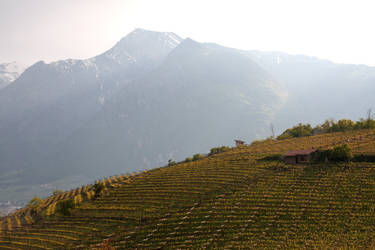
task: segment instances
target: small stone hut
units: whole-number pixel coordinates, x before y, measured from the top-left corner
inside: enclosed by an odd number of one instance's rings
[[[239,147],[244,145],[246,143],[244,141],[240,140],[235,140],[236,147]]]
[[[307,150],[293,150],[286,153],[283,157],[284,162],[289,164],[308,163],[311,161],[313,155],[316,151],[316,149],[309,149]]]

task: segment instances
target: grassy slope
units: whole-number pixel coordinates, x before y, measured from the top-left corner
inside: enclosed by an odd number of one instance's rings
[[[124,180],[118,178],[112,179],[113,185],[107,185],[106,194],[97,199],[84,201],[67,217],[52,215],[26,226],[26,219],[19,216],[21,227],[17,228],[17,216],[8,216],[0,226],[0,248],[58,248],[75,247],[82,248],[109,245],[124,248],[152,248],[249,247],[283,248],[318,247],[373,247],[375,224],[375,164],[361,163],[301,166],[292,166],[274,162],[260,162],[256,159],[265,154],[279,153],[298,148],[325,147],[344,142],[351,144],[355,152],[374,153],[375,130],[366,130],[349,133],[340,133],[280,141],[272,141],[257,143],[247,147],[212,156],[196,162],[182,163],[175,166],[155,169]],[[55,198],[51,197],[48,204],[53,204]],[[74,190],[73,196],[83,192]]]

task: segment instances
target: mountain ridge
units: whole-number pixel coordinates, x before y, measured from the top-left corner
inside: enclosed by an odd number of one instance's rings
[[[27,67],[23,64],[15,61],[8,63],[1,63],[0,66],[0,90],[4,88],[14,81],[23,73],[26,68]]]

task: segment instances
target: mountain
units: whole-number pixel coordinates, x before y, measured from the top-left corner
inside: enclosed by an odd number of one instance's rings
[[[268,124],[285,100],[286,94],[281,85],[251,59],[238,51],[211,44],[202,44],[189,39],[183,40],[173,33],[148,31],[137,29],[117,43],[114,47],[100,55],[86,60],[67,60],[50,63],[39,62],[30,67],[11,85],[0,92],[0,160],[2,199],[13,197],[31,198],[31,193],[45,194],[58,187],[66,188],[91,178],[110,173],[127,172],[163,164],[170,158],[178,160],[196,152],[207,152],[212,144],[230,144],[234,138],[252,138],[263,135]],[[39,193],[44,188],[45,193]]]
[[[245,53],[247,54],[263,68],[286,87],[289,94],[289,98],[276,117],[274,122],[279,132],[288,127],[302,121],[314,124],[321,123],[327,118],[347,118],[355,120],[366,116],[366,111],[370,108],[375,108],[375,99],[372,97],[375,92],[375,67],[363,65],[341,64],[337,64],[329,61],[302,55],[292,55],[280,52],[271,52],[249,51]]]
[[[213,47],[208,44],[202,44],[186,38],[180,45],[175,48],[159,66],[146,76],[129,84],[121,90],[106,103],[94,119],[80,128],[62,145],[51,159],[60,168],[69,173],[78,172],[89,172],[95,176],[125,172],[133,168],[151,168],[156,165],[164,165],[169,158],[180,160],[187,156],[199,152],[208,152],[211,145],[232,144],[234,138],[250,138],[263,133],[263,128],[267,127],[275,112],[283,103],[285,97],[281,86],[276,82],[254,62],[236,51],[217,46]]]
[[[26,68],[25,65],[22,64],[17,62],[13,62],[9,63],[4,63],[0,64],[0,90],[2,89],[18,78]]]
[[[47,64],[41,61],[26,69],[15,81],[0,92],[0,201],[13,200],[28,200],[36,194],[43,196],[57,189],[66,189],[102,176],[150,168],[166,164],[169,158],[179,161],[196,153],[207,153],[212,146],[231,145],[234,139],[252,140],[270,135],[270,123],[274,125],[277,133],[299,122],[321,123],[328,117],[356,119],[369,108],[374,107],[375,69],[367,66],[338,64],[302,55],[291,55],[279,52],[246,51],[225,47],[211,43],[199,43],[189,38],[183,39],[171,32],[158,32],[136,29],[118,42],[114,47],[99,55],[85,60],[63,60]]]

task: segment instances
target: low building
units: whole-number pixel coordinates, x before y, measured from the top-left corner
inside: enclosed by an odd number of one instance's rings
[[[293,150],[286,153],[283,157],[284,162],[289,164],[308,163],[311,161],[313,154],[317,151],[314,149],[308,149],[306,150]]]
[[[240,140],[235,140],[236,147],[242,146],[246,143],[244,141]]]

